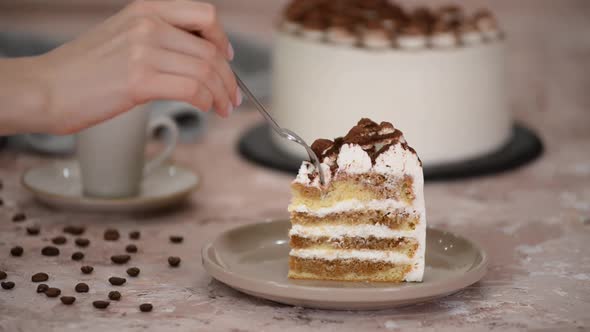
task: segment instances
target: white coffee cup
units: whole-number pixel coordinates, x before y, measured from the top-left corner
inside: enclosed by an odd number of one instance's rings
[[[163,116],[149,120],[149,105],[141,105],[112,119],[82,131],[77,136],[77,151],[84,195],[105,198],[117,198],[132,197],[138,195],[142,179],[152,171],[167,161],[173,152],[178,140],[179,133],[176,124],[168,117]],[[144,156],[147,138],[153,134],[155,129],[163,128],[168,131],[166,146],[156,157],[146,162]]]

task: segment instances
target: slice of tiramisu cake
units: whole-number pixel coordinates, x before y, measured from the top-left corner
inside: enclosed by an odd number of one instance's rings
[[[289,209],[291,215],[289,277],[299,279],[400,282],[405,281],[422,281],[425,261],[425,245],[426,223],[423,190],[423,177],[422,164],[416,153],[406,142],[401,132],[385,121],[379,124],[364,118],[344,136],[334,140],[318,139],[313,143],[312,148],[322,162],[321,166],[325,177],[325,184],[321,184],[313,164],[304,161],[297,177],[292,184],[293,197]]]

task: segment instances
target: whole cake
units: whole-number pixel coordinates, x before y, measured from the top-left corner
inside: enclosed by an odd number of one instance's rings
[[[426,226],[423,186],[422,164],[415,151],[406,142],[401,132],[385,121],[379,124],[367,119],[363,119],[344,136],[333,140],[317,139],[311,147],[320,159],[325,182],[321,184],[317,171],[311,163],[304,161],[292,186],[293,197],[289,209],[291,216],[289,278],[354,281],[382,281],[386,282],[423,281]]]
[[[273,114],[280,124],[296,132],[309,142],[318,137],[335,137],[349,128],[350,124],[362,117],[377,119],[396,119],[396,126],[402,130],[418,151],[426,166],[470,159],[492,152],[502,147],[510,139],[512,122],[506,98],[503,36],[494,17],[486,9],[467,13],[458,6],[445,6],[438,8],[403,8],[385,0],[297,0],[288,6],[275,37],[273,55]],[[277,137],[273,137],[274,143],[283,150],[303,158],[306,154],[304,150]]]

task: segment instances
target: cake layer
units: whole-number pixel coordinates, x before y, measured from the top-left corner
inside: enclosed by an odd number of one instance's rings
[[[409,257],[405,254],[394,251],[368,250],[353,250],[319,249],[291,249],[290,256],[302,258],[330,260],[342,260],[355,259],[364,261],[383,262],[401,264],[415,264],[420,262],[420,257]],[[417,251],[421,251],[419,247]]]
[[[354,226],[359,225],[382,225],[394,230],[402,230],[407,231],[414,230],[421,217],[415,212],[407,212],[406,209],[395,209],[393,210],[364,210],[344,211],[325,215],[320,217],[310,213],[302,212],[291,212],[291,221],[293,225],[312,226],[323,225],[321,226],[332,225]]]
[[[289,260],[289,277],[296,279],[318,279],[322,280],[363,281],[394,282],[403,282],[412,269],[412,264],[404,264],[373,261],[365,261],[357,259],[344,259],[328,260],[313,258],[304,258],[291,256]]]
[[[403,254],[411,258],[414,256],[419,245],[418,239],[412,238],[380,238],[372,236],[366,237],[347,237],[335,238],[330,236],[310,237],[304,237],[297,235],[293,235],[290,239],[290,247],[294,249],[332,249],[355,250],[381,250],[394,251],[398,253]]]
[[[312,209],[318,209],[332,206],[339,202],[354,199],[363,202],[374,200],[394,199],[409,204],[416,198],[413,192],[413,180],[411,176],[407,176],[396,178],[392,178],[379,173],[345,174],[338,176],[332,180],[327,188],[320,188],[312,186],[307,186],[296,182],[292,184],[293,197],[292,202],[293,205],[304,205]]]

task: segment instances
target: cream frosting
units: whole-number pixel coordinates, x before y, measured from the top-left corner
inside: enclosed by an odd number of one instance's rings
[[[420,239],[423,229],[418,227],[414,230],[409,231],[399,230],[394,230],[384,225],[377,224],[375,225],[367,225],[319,225],[315,226],[293,225],[289,233],[289,237],[294,235],[306,238],[317,237],[322,237],[326,236],[335,239],[339,239],[345,237],[358,237],[367,238],[372,236],[378,238],[399,238],[403,237]]]
[[[466,32],[462,34],[461,39],[464,45],[474,45],[482,42],[483,40],[483,36],[480,32],[476,31],[472,31],[470,32]]]
[[[448,33],[441,33],[433,35],[430,39],[430,43],[433,47],[440,48],[448,48],[455,47],[457,44],[457,39],[455,35],[451,32],[446,32]]]
[[[331,214],[364,210],[392,211],[399,209],[408,213],[419,213],[421,212],[404,202],[393,199],[378,200],[374,200],[367,202],[360,201],[356,199],[350,199],[352,200],[341,201],[329,207],[325,207],[317,209],[311,209],[305,205],[291,205],[287,208],[289,212],[295,212],[306,213],[320,218]]]
[[[398,37],[397,41],[397,45],[402,49],[412,50],[416,50],[425,48],[427,45],[427,40],[425,36],[405,36],[403,35]]]
[[[337,163],[339,167],[339,171],[344,172],[351,174],[358,174],[365,173],[370,171],[372,166],[372,162],[370,157],[359,145],[353,144],[344,144],[341,148],[340,152],[337,158]]]
[[[328,29],[326,35],[326,39],[330,42],[334,44],[351,46],[357,44],[358,40],[358,37],[347,30],[343,28],[339,28],[335,27],[337,28],[332,28]]]

